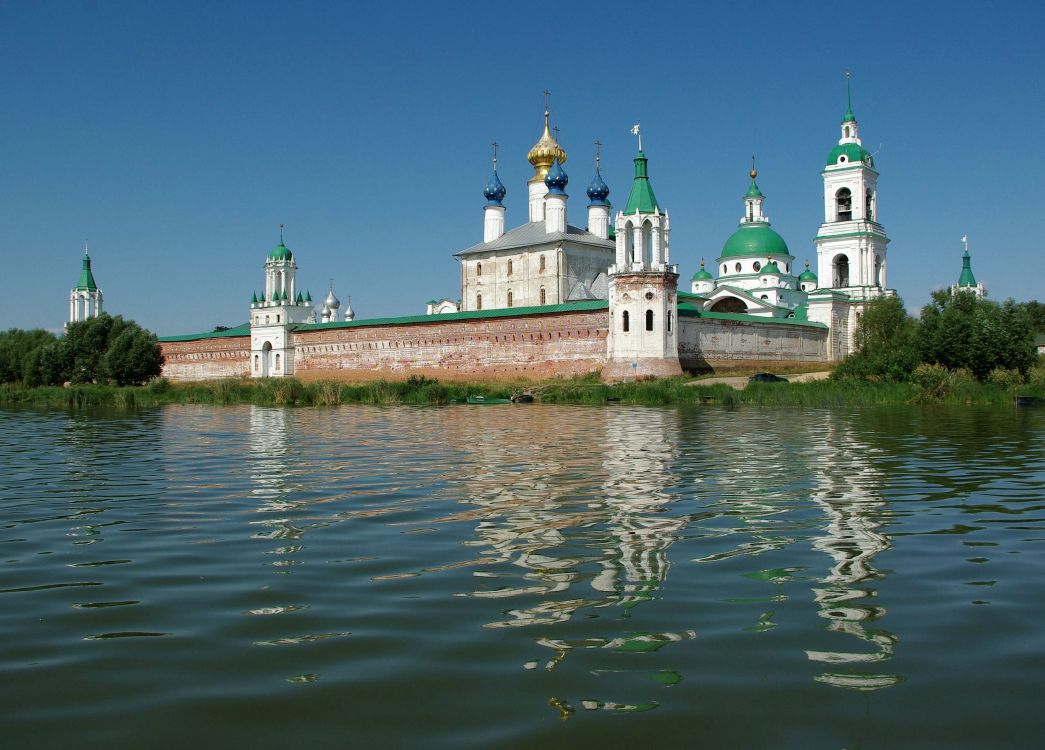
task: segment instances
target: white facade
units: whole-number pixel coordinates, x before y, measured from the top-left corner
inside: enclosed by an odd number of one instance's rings
[[[294,375],[294,350],[291,342],[290,329],[292,325],[316,321],[310,296],[304,298],[296,287],[296,275],[297,267],[291,252],[283,243],[282,239],[269,255],[265,264],[265,291],[261,300],[253,299],[250,306],[251,356],[250,370],[252,377],[281,377]]]

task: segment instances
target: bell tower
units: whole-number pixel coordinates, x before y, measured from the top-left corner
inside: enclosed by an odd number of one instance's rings
[[[862,145],[855,116],[852,112],[850,74],[847,69],[847,109],[842,119],[838,144],[829,152],[822,174],[824,186],[824,220],[816,237],[818,278],[821,286],[845,292],[854,300],[867,300],[883,296],[886,288],[886,265],[888,238],[878,216],[877,180],[879,175],[875,168],[873,155]]]
[[[639,124],[631,130],[639,139],[639,150],[634,160],[635,176],[625,209],[617,214],[615,221],[616,263],[610,267],[608,276],[609,332],[607,339],[607,363],[602,372],[603,379],[611,382],[646,377],[665,377],[682,374],[678,356],[677,329],[677,266],[670,264],[670,222],[668,214],[660,209],[648,178],[648,160],[643,151]]]

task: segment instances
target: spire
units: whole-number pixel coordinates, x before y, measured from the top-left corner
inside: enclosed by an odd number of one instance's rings
[[[971,257],[968,250],[968,238],[966,234],[962,239],[965,248],[963,256],[963,267],[958,282],[958,288],[972,287],[973,288],[977,287],[977,282],[971,268]]]
[[[751,180],[751,184],[745,196],[747,198],[757,197],[761,198],[763,196],[755,180],[756,180],[758,173],[755,167],[755,156],[752,154],[752,168],[749,173]]]
[[[751,183],[744,197],[745,207],[745,214],[741,221],[741,225],[748,223],[768,223],[768,220],[763,213],[762,209],[762,205],[764,201],[764,196],[757,184],[756,179],[758,173],[755,167],[755,157],[752,155],[752,168],[749,173],[751,179]]]
[[[595,174],[588,187],[586,193],[590,201],[589,205],[609,205],[607,200],[610,190],[606,184],[601,174],[601,142],[597,140],[594,143],[596,148],[595,165]]]
[[[847,109],[843,119],[843,123],[857,121],[852,111],[851,98],[851,71],[847,68],[845,72],[847,87]]]
[[[81,273],[78,282],[74,290],[80,290],[93,291],[97,290],[97,285],[93,276],[91,265],[91,260],[87,251],[87,242],[85,239],[84,246],[84,256],[83,254]]]
[[[638,213],[653,213],[660,210],[648,178],[648,160],[641,149],[641,140],[640,149],[634,159],[635,175],[629,197],[623,213],[627,215]],[[638,134],[638,124],[632,130],[633,134]]]

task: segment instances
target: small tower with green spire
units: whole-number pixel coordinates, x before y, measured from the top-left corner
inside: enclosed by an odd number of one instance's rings
[[[975,294],[978,299],[983,299],[985,292],[982,283],[978,283],[971,268],[971,257],[968,250],[968,236],[966,235],[961,238],[964,246],[963,264],[957,285],[951,287],[952,296],[961,293],[970,293]]]
[[[91,267],[91,260],[88,254],[86,241],[85,240],[81,272],[77,283],[70,293],[70,305],[69,324],[85,320],[92,317],[98,317],[102,312],[103,295],[101,289],[97,286]]]
[[[609,330],[607,337],[607,361],[602,372],[603,380],[613,382],[644,377],[663,377],[681,374],[677,335],[677,266],[671,264],[669,246],[670,225],[668,213],[661,211],[649,180],[647,158],[643,150],[638,123],[631,131],[640,138],[638,152],[634,160],[635,175],[626,207],[615,218],[616,263],[610,267],[608,277]]]

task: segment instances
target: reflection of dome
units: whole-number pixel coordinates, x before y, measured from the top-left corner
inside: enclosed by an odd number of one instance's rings
[[[500,205],[506,194],[506,189],[499,179],[495,169],[489,181],[483,191],[484,196],[490,204],[496,205]]]
[[[543,134],[536,144],[532,147],[527,156],[528,161],[535,167],[535,176],[530,181],[543,180],[553,163],[557,160],[561,163],[565,163],[568,157],[566,153],[552,136],[549,127],[549,112],[545,109],[545,121]]]
[[[787,245],[781,236],[766,223],[760,222],[744,223],[727,241],[723,248],[721,257],[764,257],[772,255],[790,255]]]
[[[586,191],[592,205],[606,205],[610,190],[603,179],[600,170],[597,168],[594,176]]]
[[[556,159],[545,177],[544,182],[550,193],[557,194],[563,194],[568,181],[568,176],[562,168],[558,159]]]
[[[288,261],[293,259],[292,253],[285,245],[281,239],[279,244],[270,252],[269,257],[270,260]]]

